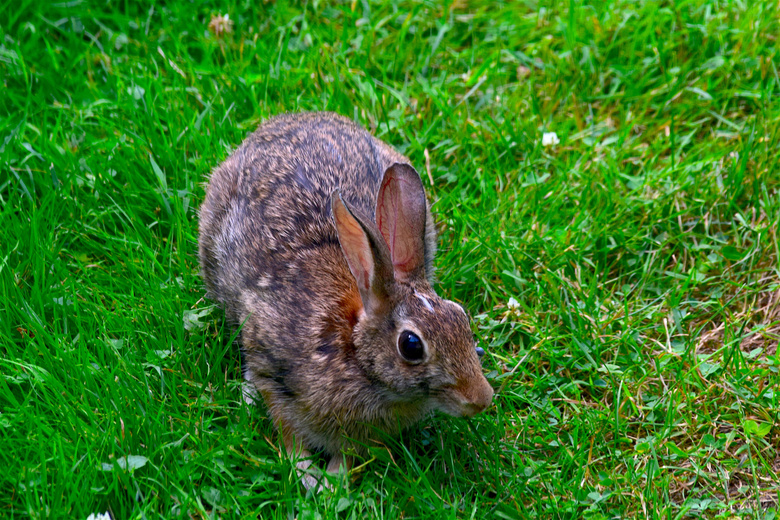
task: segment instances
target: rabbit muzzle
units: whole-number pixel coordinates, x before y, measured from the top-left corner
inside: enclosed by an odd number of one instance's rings
[[[443,407],[442,410],[454,416],[465,417],[472,417],[486,409],[491,403],[494,392],[491,386],[485,377],[481,375],[473,380],[463,382],[451,388]]]

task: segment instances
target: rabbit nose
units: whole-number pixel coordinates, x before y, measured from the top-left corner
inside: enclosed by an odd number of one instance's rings
[[[491,403],[494,392],[491,386],[485,377],[480,374],[479,380],[473,382],[466,391],[462,393],[464,398],[461,404],[463,416],[472,417],[486,409]]]

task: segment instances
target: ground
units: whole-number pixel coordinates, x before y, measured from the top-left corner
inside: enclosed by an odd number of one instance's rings
[[[115,518],[726,518],[776,518],[780,485],[779,290],[780,7],[776,1],[457,1],[241,2],[237,4],[179,1],[155,3],[5,1],[0,29],[0,456],[0,517],[79,518],[108,511]],[[354,119],[410,157],[422,177],[441,228],[437,291],[469,310],[496,396],[491,409],[469,421],[435,415],[399,439],[383,439],[336,492],[306,495],[262,407],[242,403],[240,361],[222,313],[206,300],[197,265],[197,213],[209,172],[265,118],[284,111],[333,110]]]

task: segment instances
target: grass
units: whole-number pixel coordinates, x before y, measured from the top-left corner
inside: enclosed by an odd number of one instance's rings
[[[587,0],[408,2],[210,3],[3,2],[0,29],[0,465],[0,516],[7,518],[82,518],[109,510],[114,518],[688,518],[777,518],[780,483],[780,368],[779,163],[780,153],[780,10],[776,1],[691,0],[591,2]],[[467,306],[487,355],[483,364],[497,393],[494,408],[470,421],[435,416],[373,453],[346,489],[310,496],[298,485],[263,409],[241,404],[240,362],[221,312],[205,301],[197,264],[197,212],[209,172],[262,120],[279,112],[328,109],[352,117],[409,156],[421,173],[441,224],[438,292]],[[216,35],[207,25],[218,14],[229,14],[233,30]],[[544,132],[556,132],[560,144],[542,146]]]

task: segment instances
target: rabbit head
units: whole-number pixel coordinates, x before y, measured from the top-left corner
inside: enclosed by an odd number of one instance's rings
[[[374,222],[367,216],[346,204],[338,190],[331,195],[331,206],[341,248],[358,288],[362,305],[353,333],[354,355],[367,377],[380,389],[382,400],[402,411],[406,405],[415,409],[439,410],[454,416],[472,416],[486,408],[492,400],[493,391],[482,372],[468,318],[461,306],[436,295],[426,277],[426,234],[427,204],[421,180],[417,172],[409,164],[395,163],[384,172],[377,197]]]

